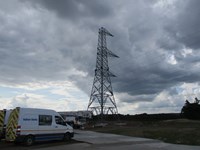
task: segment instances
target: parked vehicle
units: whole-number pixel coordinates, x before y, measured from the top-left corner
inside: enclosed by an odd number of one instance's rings
[[[5,137],[5,132],[8,121],[9,116],[12,110],[8,110],[4,109],[5,110],[0,110],[0,139],[4,139]]]
[[[4,122],[4,118],[5,114],[4,115],[4,110],[0,110],[0,139],[2,139],[3,133]]]
[[[88,111],[87,110],[83,111],[68,111],[58,112],[63,118],[66,122],[75,128],[83,128],[83,127],[86,123],[87,119],[91,119],[92,117],[92,111]]]
[[[59,140],[63,140],[67,141],[71,139],[74,135],[73,129],[70,125],[66,124],[60,114],[53,110],[45,109],[25,108],[16,107],[11,113],[9,117],[7,126],[6,131],[6,141],[13,141],[16,143],[20,142],[24,142],[28,146],[33,144],[34,142],[41,141]]]

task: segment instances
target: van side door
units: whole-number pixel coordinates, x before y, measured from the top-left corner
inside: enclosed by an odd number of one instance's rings
[[[62,117],[56,115],[55,118],[55,130],[57,130],[57,133],[64,134],[68,128],[66,124],[62,118]]]
[[[39,117],[38,125],[39,127],[38,134],[43,135],[47,134],[51,134],[52,133],[53,125],[52,127],[53,123],[52,125],[53,120],[53,116],[51,115],[40,114]]]

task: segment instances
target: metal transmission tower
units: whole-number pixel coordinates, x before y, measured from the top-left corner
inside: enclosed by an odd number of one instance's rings
[[[111,113],[113,114],[117,114],[118,112],[114,97],[112,88],[111,81],[110,77],[114,77],[116,76],[109,71],[108,62],[108,57],[117,57],[118,59],[118,56],[116,55],[107,48],[106,40],[106,36],[113,36],[112,34],[108,32],[105,28],[101,27],[99,30],[98,40],[97,55],[96,65],[95,74],[93,85],[89,102],[88,106],[88,110],[92,110],[97,115],[102,115]]]

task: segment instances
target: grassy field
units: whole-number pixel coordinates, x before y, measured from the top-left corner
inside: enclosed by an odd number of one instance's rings
[[[98,132],[111,133],[130,136],[147,138],[156,139],[169,143],[181,144],[192,145],[200,145],[200,121],[196,121],[184,119],[178,119],[174,120],[156,121],[125,121],[123,125],[122,124],[120,125],[114,122],[108,122],[107,126],[101,127],[87,128],[90,130],[96,131]]]

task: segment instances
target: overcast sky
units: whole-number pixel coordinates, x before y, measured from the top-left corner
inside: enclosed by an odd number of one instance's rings
[[[98,29],[103,26],[115,36],[107,38],[107,47],[121,58],[116,59],[112,58],[108,60],[111,72],[115,74],[118,78],[112,78],[112,85],[119,113],[128,114],[180,112],[183,105],[186,99],[193,102],[195,97],[200,98],[200,23],[199,19],[200,13],[200,0],[5,0],[0,2],[0,109],[9,109],[17,106],[24,107],[49,108],[59,111],[78,110],[86,110],[88,104],[94,76],[94,71],[96,63],[96,58],[98,34]]]

